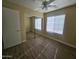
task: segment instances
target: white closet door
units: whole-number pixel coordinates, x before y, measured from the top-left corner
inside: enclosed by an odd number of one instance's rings
[[[3,35],[2,33],[3,37],[4,48],[8,48],[16,45],[20,43],[21,43],[21,34],[19,30],[20,30],[20,19],[19,12],[15,10],[3,7],[2,9],[3,9],[2,21],[3,25],[2,27],[3,27],[2,31],[3,29]]]

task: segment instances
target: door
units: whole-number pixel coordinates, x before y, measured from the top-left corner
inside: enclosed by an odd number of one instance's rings
[[[3,34],[3,39],[4,47],[5,49],[16,45],[20,43],[21,43],[21,34],[19,30],[20,30],[20,20],[19,11],[7,8],[3,7],[2,10],[3,8],[2,13],[3,11],[2,18],[2,25],[3,29],[2,27],[3,32],[2,36]]]

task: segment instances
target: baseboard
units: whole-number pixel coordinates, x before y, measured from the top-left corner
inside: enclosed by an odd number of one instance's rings
[[[73,48],[76,48],[76,46],[63,41],[61,41],[55,38],[50,37],[46,35],[40,34],[42,33],[37,33],[37,34],[41,35],[50,39],[52,39],[56,41],[66,45]]]
[[[75,45],[73,45],[63,41],[61,41],[55,38],[52,38],[55,40],[66,45],[71,47],[76,48]]]
[[[16,45],[15,46],[16,46],[22,44],[22,43],[27,41],[28,40],[24,40],[20,42]],[[2,49],[6,49],[14,47],[14,46],[12,46],[10,47],[4,48]]]

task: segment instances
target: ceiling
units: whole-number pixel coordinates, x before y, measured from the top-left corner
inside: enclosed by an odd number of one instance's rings
[[[40,8],[41,4],[41,0],[9,0],[10,2],[18,4],[29,8],[36,11],[41,12],[43,13],[52,11],[62,8],[75,4],[76,4],[76,0],[54,0],[56,1],[50,0],[50,3],[51,1],[50,5],[56,5],[56,7],[51,7],[46,10],[42,10],[44,9]],[[53,1],[53,2],[52,3],[52,1]]]

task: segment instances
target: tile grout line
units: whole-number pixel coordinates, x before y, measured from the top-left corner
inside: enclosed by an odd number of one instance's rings
[[[23,54],[18,57],[18,58],[22,58],[20,57],[24,56],[25,53],[27,56],[27,52],[28,52],[35,47],[32,47],[30,48]],[[27,42],[27,41],[26,40],[26,42]],[[41,43],[40,42],[40,44],[41,44]],[[35,56],[34,55],[34,57],[35,57]]]
[[[26,54],[27,56],[27,52],[28,52],[33,48],[30,48],[27,50],[28,51],[18,57],[18,59],[19,59],[25,55]]]
[[[23,54],[21,55],[16,59],[19,59],[23,56],[25,55]]]
[[[30,48],[23,54],[18,57],[20,59],[25,53],[27,56],[27,52],[28,52],[35,47],[32,47]],[[27,41],[26,40],[26,42],[27,42]],[[35,55],[34,56],[35,58]]]
[[[45,47],[39,54],[36,58],[37,59],[38,59],[43,52],[44,52],[48,45],[48,43]]]
[[[18,59],[19,59],[26,54],[27,56],[27,52],[28,52],[35,47],[32,47],[30,48],[23,54],[18,57]]]
[[[57,51],[58,53],[58,48],[56,48],[55,55],[54,54],[54,59],[56,59]]]

